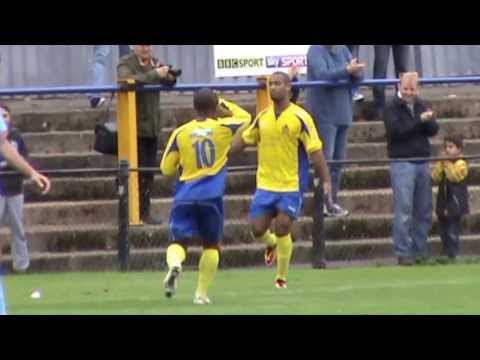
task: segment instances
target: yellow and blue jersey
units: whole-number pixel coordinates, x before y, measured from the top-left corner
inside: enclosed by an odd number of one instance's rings
[[[245,131],[242,135],[243,141],[248,145],[257,145],[258,151],[257,189],[275,192],[305,192],[308,186],[308,176],[309,166],[308,155],[323,148],[323,144],[319,137],[312,117],[300,106],[291,103],[287,109],[277,116],[272,106],[261,112]]]
[[[234,136],[237,131],[248,120],[233,118],[217,119],[209,118],[203,121],[193,120],[175,130],[168,141],[161,163],[161,170],[166,176],[171,176],[179,172],[179,179],[175,191],[175,201],[197,201],[216,198],[223,196],[225,190],[227,156]]]

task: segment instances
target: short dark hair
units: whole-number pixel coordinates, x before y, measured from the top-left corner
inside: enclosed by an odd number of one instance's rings
[[[449,142],[453,143],[457,148],[462,149],[463,149],[463,136],[458,134],[451,134],[444,137],[444,143]]]
[[[196,111],[199,115],[207,116],[211,113],[215,113],[218,105],[218,97],[211,89],[203,88],[194,93],[194,107]]]
[[[284,72],[280,71],[273,72],[271,76],[277,75],[282,76],[286,84],[291,84],[291,80],[288,74]]]

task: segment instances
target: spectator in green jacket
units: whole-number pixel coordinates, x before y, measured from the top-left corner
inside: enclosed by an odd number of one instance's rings
[[[138,163],[139,167],[159,167],[159,162],[157,157],[158,145],[158,136],[161,130],[160,107],[160,97],[158,92],[138,92],[136,98],[138,157]],[[133,52],[128,55],[123,57],[117,67],[117,73],[118,79],[134,79],[137,84],[159,84],[167,86],[172,86],[176,84],[176,79],[169,66],[161,65],[157,58],[153,58],[153,49],[152,45],[134,45]],[[151,194],[154,177],[154,173],[139,173],[139,180],[140,206],[140,217],[144,224],[157,225],[161,223],[158,219],[153,218],[150,211],[151,205]]]

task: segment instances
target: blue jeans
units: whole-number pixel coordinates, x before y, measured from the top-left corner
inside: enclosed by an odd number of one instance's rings
[[[428,256],[427,242],[432,223],[432,193],[429,163],[420,163],[415,164],[408,162],[399,162],[390,164],[390,172],[394,198],[394,213],[393,238],[395,249],[395,255],[398,257],[405,257],[420,258]]]
[[[105,84],[105,70],[107,58],[110,54],[112,49],[112,45],[94,45],[94,59],[91,65],[90,70],[90,84],[93,86],[100,86]],[[87,94],[90,99],[91,98],[99,97],[101,95],[93,93]]]
[[[346,158],[347,150],[347,138],[349,125],[336,125],[320,123],[319,128],[320,135],[324,145],[324,154],[327,161],[332,160],[343,160]],[[330,173],[332,180],[332,199],[334,204],[338,204],[338,193],[340,189],[342,173],[342,165],[338,164],[333,164],[329,166]],[[327,206],[331,206],[333,204],[327,204]]]

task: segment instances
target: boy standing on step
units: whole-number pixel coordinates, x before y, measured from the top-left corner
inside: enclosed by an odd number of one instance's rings
[[[447,136],[444,140],[444,149],[440,155],[451,159],[437,162],[432,171],[432,177],[434,182],[439,183],[436,211],[438,218],[439,230],[444,252],[448,256],[450,260],[454,260],[459,253],[461,218],[469,212],[468,193],[466,180],[468,175],[468,164],[463,158],[463,139],[459,136]]]

